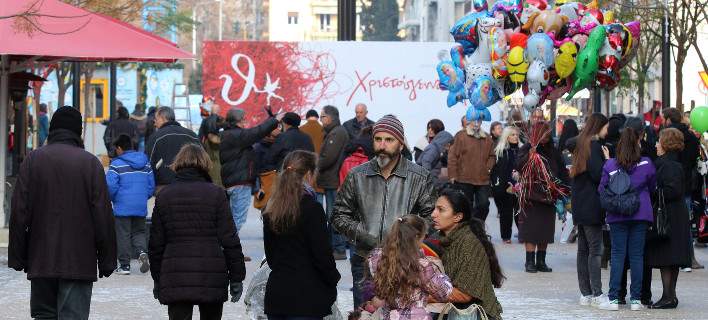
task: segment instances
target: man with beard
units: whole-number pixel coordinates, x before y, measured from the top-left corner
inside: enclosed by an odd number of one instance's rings
[[[404,148],[404,131],[401,123],[394,115],[386,115],[373,125],[374,150],[376,155],[374,159],[352,169],[347,176],[337,196],[331,221],[335,229],[344,234],[355,247],[350,260],[354,286],[354,304],[355,308],[362,304],[362,282],[366,265],[366,258],[372,249],[380,245],[394,221],[403,215],[415,214],[429,219],[434,207],[435,196],[432,176],[428,171],[412,162],[401,155]]]
[[[451,182],[461,189],[473,205],[473,211],[476,218],[485,221],[489,211],[489,197],[491,193],[490,182],[490,173],[496,159],[493,147],[493,141],[490,135],[485,132],[481,129],[482,119],[473,119],[464,130],[456,134],[448,155],[448,174]]]

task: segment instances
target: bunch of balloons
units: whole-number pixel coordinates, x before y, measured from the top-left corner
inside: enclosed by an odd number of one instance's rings
[[[555,100],[568,93],[566,99],[570,100],[580,90],[597,87],[607,90],[615,89],[620,80],[620,70],[636,55],[640,37],[640,21],[633,21],[625,24],[615,21],[613,12],[599,9],[596,0],[586,4],[561,0],[556,0],[554,8],[545,0],[497,0],[491,8],[485,0],[473,0],[473,11],[456,22],[450,32],[456,42],[450,52],[450,59],[441,61],[436,68],[440,81],[440,88],[449,91],[447,103],[449,108],[460,102],[469,103],[468,120],[480,119],[488,121],[491,117],[487,108],[520,89],[524,92],[523,106],[529,109],[539,106],[547,100]]]

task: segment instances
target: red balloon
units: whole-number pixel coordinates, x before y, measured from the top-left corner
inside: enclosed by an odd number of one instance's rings
[[[543,11],[544,9],[545,11],[548,6],[547,0],[526,0],[525,2],[530,5],[532,5],[536,7],[540,10]]]
[[[591,14],[599,23],[600,25],[604,24],[604,16],[602,12],[600,10],[596,9],[589,9],[585,11]]]

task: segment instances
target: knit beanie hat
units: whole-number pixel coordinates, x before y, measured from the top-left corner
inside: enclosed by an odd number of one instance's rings
[[[82,116],[80,112],[76,109],[68,106],[60,107],[53,115],[50,123],[49,132],[53,131],[57,129],[64,129],[69,130],[75,133],[80,136],[82,132]]]
[[[380,119],[374,124],[373,129],[372,135],[376,136],[375,135],[380,132],[384,132],[393,135],[401,144],[405,144],[404,129],[402,123],[393,115],[386,115]]]

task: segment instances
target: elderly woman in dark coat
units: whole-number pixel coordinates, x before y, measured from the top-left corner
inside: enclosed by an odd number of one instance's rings
[[[664,207],[668,216],[669,234],[667,238],[649,237],[646,244],[646,261],[649,266],[655,268],[660,268],[663,288],[662,298],[650,307],[660,309],[676,308],[678,301],[676,294],[676,285],[680,267],[691,267],[690,247],[691,243],[689,236],[689,214],[683,196],[683,170],[679,158],[679,154],[683,148],[683,134],[677,129],[670,128],[661,130],[659,140],[656,145],[658,158],[655,162],[656,168],[657,192],[663,192],[664,202]]]
[[[519,241],[525,243],[526,255],[525,271],[530,273],[543,272],[552,272],[551,268],[546,264],[545,258],[548,244],[554,242],[555,222],[556,213],[555,208],[555,200],[550,200],[545,191],[540,188],[535,188],[533,183],[527,199],[521,204],[521,211],[519,221]],[[561,180],[567,186],[568,173],[560,152],[554,145],[550,138],[550,128],[546,122],[538,122],[532,126],[531,131],[540,137],[540,142],[535,147],[530,143],[526,144],[521,148],[517,162],[517,171],[522,172],[525,165],[529,160],[531,152],[537,152],[542,156],[550,175]]]
[[[211,183],[209,175],[210,159],[201,146],[194,144],[186,144],[178,153],[171,167],[176,173],[176,181],[166,187],[157,195],[151,224],[149,247],[149,256],[152,276],[155,282],[154,294],[161,304],[168,305],[169,319],[191,319],[194,305],[199,305],[200,319],[221,319],[223,304],[228,298],[229,286],[232,302],[238,301],[242,292],[242,283],[246,273],[242,249],[231,214],[229,201],[223,189]]]

